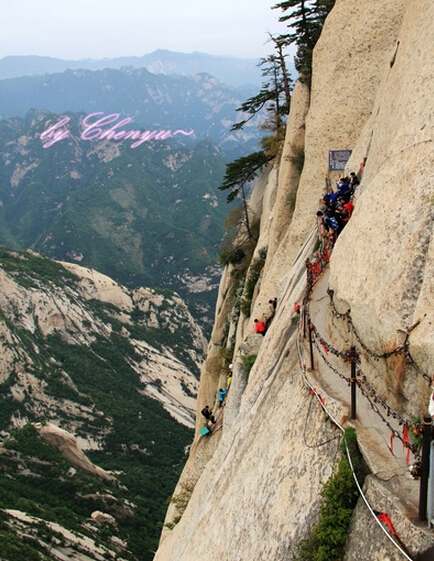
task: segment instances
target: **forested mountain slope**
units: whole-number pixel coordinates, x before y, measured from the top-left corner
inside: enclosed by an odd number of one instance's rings
[[[123,558],[151,559],[161,525],[164,509],[184,460],[194,421],[198,368],[203,356],[204,339],[183,301],[174,293],[143,288],[129,290],[98,272],[72,264],[62,264],[30,252],[18,252],[1,248],[0,253],[0,441],[0,490],[2,558],[12,561],[37,558],[34,550],[39,549],[48,555],[50,547],[67,555],[74,547],[90,556],[81,559],[99,559],[105,548],[122,553]],[[16,547],[14,534],[28,536],[26,548]],[[23,522],[24,515],[36,516],[36,520]],[[78,536],[82,536],[86,546],[80,545]],[[76,534],[70,537],[62,527]],[[38,546],[38,540],[46,543],[46,547]],[[55,528],[47,522],[61,525]]]
[[[223,221],[227,211],[224,196],[217,188],[221,181],[225,166],[222,151],[209,139],[192,146],[185,146],[176,137],[164,140],[151,140],[132,148],[133,140],[83,139],[82,114],[69,114],[69,123],[52,133],[63,131],[68,137],[44,148],[53,138],[41,140],[40,136],[61,120],[61,116],[32,111],[23,119],[13,119],[0,122],[2,149],[0,153],[0,242],[9,247],[20,249],[32,249],[54,258],[93,267],[132,288],[140,285],[166,287],[176,290],[190,301],[196,316],[210,323],[209,306],[214,304],[219,272],[216,266],[218,247],[224,232]]]

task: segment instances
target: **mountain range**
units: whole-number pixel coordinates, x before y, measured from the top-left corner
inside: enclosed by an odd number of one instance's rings
[[[245,96],[232,87],[225,85],[210,75],[204,73],[191,76],[169,76],[153,74],[143,68],[137,69],[131,68],[95,70],[66,70],[60,73],[37,76],[28,76],[0,81],[0,109],[2,118],[24,117],[28,110],[33,109],[60,114],[72,112],[115,114],[132,119],[136,127],[156,128],[193,131],[193,140],[210,138],[227,154],[227,158],[231,159],[255,150],[259,141],[258,119],[251,120],[240,133],[231,132],[231,125],[237,121],[238,115],[236,109],[245,101]]]
[[[224,155],[210,139],[186,146],[176,138],[145,142],[134,149],[130,141],[81,139],[80,124],[83,115],[71,114],[67,138],[44,149],[40,135],[58,121],[60,117],[31,110],[24,119],[16,118],[0,122],[0,138],[3,148],[0,154],[0,243],[15,249],[32,249],[53,258],[93,267],[131,288],[141,285],[170,288],[185,296],[193,306],[204,324],[211,322],[209,312],[214,300],[219,270],[216,264],[219,245],[224,232],[223,220],[228,212],[224,194],[218,190],[225,168]]]
[[[215,77],[221,82],[235,87],[252,86],[258,88],[261,84],[261,72],[258,67],[259,59],[244,59],[228,56],[218,56],[200,52],[186,53],[175,52],[163,49],[159,49],[153,52],[139,57],[137,56],[97,59],[67,60],[41,56],[7,56],[0,60],[0,79],[14,78],[22,76],[31,76],[63,72],[67,69],[74,70],[82,69],[93,70],[102,70],[107,68],[118,69],[125,67],[144,68],[155,74],[175,74],[184,76],[202,73],[208,73]]]

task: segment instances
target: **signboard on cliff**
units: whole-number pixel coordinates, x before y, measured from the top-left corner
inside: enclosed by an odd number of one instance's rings
[[[345,169],[346,164],[350,157],[352,152],[351,150],[330,150],[329,153],[329,171],[341,170]]]

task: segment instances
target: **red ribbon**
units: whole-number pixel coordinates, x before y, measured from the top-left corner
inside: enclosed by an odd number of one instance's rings
[[[395,437],[394,433],[391,433],[390,438],[390,448],[392,455],[394,455],[393,442],[394,437]]]
[[[381,513],[378,518],[380,522],[385,522],[389,528],[393,536],[397,536],[398,535],[397,533],[393,527],[390,517],[385,513]]]
[[[406,424],[404,424],[403,429],[403,448],[407,448],[406,460],[406,464],[408,467],[410,460],[410,441],[408,433],[408,428]]]

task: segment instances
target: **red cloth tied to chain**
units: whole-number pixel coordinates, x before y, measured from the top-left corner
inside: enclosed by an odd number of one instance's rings
[[[389,516],[385,513],[381,513],[378,518],[379,521],[381,522],[385,522],[389,528],[393,536],[399,536],[393,527],[392,522]]]
[[[393,440],[395,437],[394,433],[392,432],[390,436],[390,448],[392,455],[394,455],[393,442]]]

